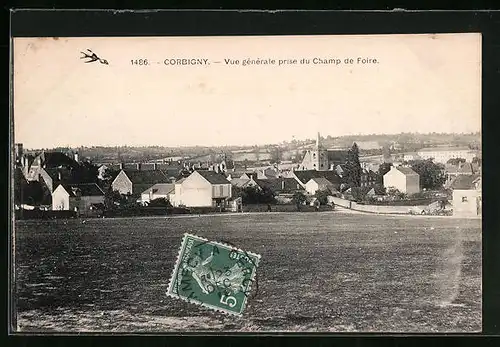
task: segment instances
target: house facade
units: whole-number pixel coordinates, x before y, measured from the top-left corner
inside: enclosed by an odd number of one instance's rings
[[[456,216],[463,217],[480,216],[482,213],[482,192],[481,177],[477,175],[459,175],[452,184],[453,194],[453,215]]]
[[[316,178],[312,178],[306,183],[305,188],[305,189],[309,194],[313,195],[317,192],[320,191],[324,191],[326,190],[331,191],[335,190],[335,186],[329,181],[326,178],[322,177],[318,177]]]
[[[101,204],[104,204],[104,193],[98,185],[94,183],[87,184],[75,184],[69,185],[60,183],[52,193],[52,210],[69,210],[76,211],[80,214],[90,212],[93,206]]]
[[[171,183],[168,176],[162,170],[149,170],[145,171],[139,170],[132,170],[122,169],[114,179],[111,185],[113,190],[117,191],[121,194],[126,195],[135,195],[139,196],[142,192],[154,185],[160,183]]]
[[[156,199],[163,198],[171,202],[174,198],[175,192],[175,184],[167,183],[168,184],[158,183],[147,189],[141,193],[140,203],[147,205],[151,201]]]
[[[420,179],[418,174],[410,168],[406,167],[400,167],[392,166],[390,170],[383,177],[384,186],[386,189],[391,188],[395,188],[404,193],[408,194],[412,194],[420,192]]]
[[[172,202],[174,206],[199,207],[225,207],[232,196],[232,187],[230,182],[221,174],[213,171],[203,170],[193,171],[188,177],[182,179],[175,183],[174,194]]]

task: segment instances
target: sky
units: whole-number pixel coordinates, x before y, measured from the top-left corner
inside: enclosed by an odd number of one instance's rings
[[[51,148],[59,146],[140,146],[144,145],[185,146],[258,145],[299,139],[314,138],[318,131],[325,137],[358,134],[414,132],[475,132],[481,130],[481,34],[443,34],[438,35],[305,36],[203,37],[57,38],[15,38],[13,46],[14,67],[13,72],[14,89],[13,106],[14,142],[23,143],[25,148]],[[210,65],[164,65],[165,59],[184,59],[207,59]],[[110,64],[84,63],[81,52],[90,49]],[[276,64],[242,65],[243,59],[275,59]],[[313,58],[340,59],[341,64],[313,64]],[[357,64],[357,57],[377,59],[377,64]],[[135,59],[148,59],[149,65],[133,65]],[[240,60],[240,65],[227,65],[223,59]],[[277,64],[284,59],[297,60],[296,64]],[[310,59],[310,64],[298,64],[302,58]],[[345,58],[352,58],[355,64],[345,64]]]

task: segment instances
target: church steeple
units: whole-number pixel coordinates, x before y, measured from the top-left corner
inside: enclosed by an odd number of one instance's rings
[[[318,131],[317,135],[316,144],[316,149],[320,149],[321,147],[320,134]]]

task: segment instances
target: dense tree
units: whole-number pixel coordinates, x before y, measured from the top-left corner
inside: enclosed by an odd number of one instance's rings
[[[347,160],[345,166],[346,170],[344,176],[348,185],[352,187],[359,187],[361,182],[361,173],[362,171],[359,159],[359,149],[355,141],[352,146],[349,150],[347,156]]]
[[[111,186],[112,182],[118,173],[118,172],[119,171],[108,168],[105,170],[99,183],[100,183],[101,188],[105,191],[111,190]]]
[[[448,164],[454,165],[458,165],[460,163],[465,163],[466,161],[466,159],[462,158],[452,158],[448,160],[447,163]]]
[[[241,196],[243,204],[249,204],[270,203],[274,203],[276,202],[275,198],[275,194],[271,190],[266,187],[262,189],[253,186],[251,187],[240,188],[236,187],[232,187],[232,197],[236,198]]]
[[[316,191],[315,195],[314,195],[321,205],[326,205],[328,202],[328,196],[332,195],[331,194],[331,192],[327,190],[320,190]]]
[[[292,200],[296,206],[298,211],[299,209],[300,211],[300,207],[306,200],[307,202],[307,198],[304,193],[300,192],[295,192],[293,196],[292,195]]]
[[[441,164],[433,162],[431,158],[426,160],[417,160],[409,161],[408,163],[414,171],[420,175],[420,184],[421,188],[430,189],[440,189],[446,181],[446,176],[444,173],[444,166]]]
[[[282,158],[281,159],[282,155],[281,150],[278,146],[271,148],[271,158],[270,160],[271,164],[278,164],[281,162]]]
[[[154,199],[149,202],[148,206],[153,207],[170,207],[172,206],[169,201],[168,199],[164,198],[156,198],[158,199]]]
[[[109,190],[105,191],[104,201],[106,209],[112,209],[117,207],[118,206],[122,206],[127,203],[127,200],[125,196],[121,195],[118,191],[109,189]]]

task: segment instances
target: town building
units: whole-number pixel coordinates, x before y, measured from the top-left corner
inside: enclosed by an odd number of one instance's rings
[[[305,189],[309,194],[314,195],[316,192],[321,191],[327,191],[332,192],[336,190],[334,184],[327,180],[326,178],[322,177],[314,177],[316,178],[311,178],[305,185]]]
[[[328,171],[306,170],[298,170],[293,172],[293,175],[299,185],[306,189],[306,184],[313,178],[320,178],[320,177],[324,178],[331,183],[332,183],[335,189],[340,190],[341,178],[335,171]]]
[[[478,216],[482,214],[482,192],[481,177],[478,175],[459,175],[454,181],[451,187],[453,191],[452,195],[453,215],[461,217]]]
[[[85,214],[96,208],[101,208],[104,204],[104,193],[98,185],[94,183],[90,183],[86,184],[59,184],[52,193],[52,210],[69,210],[76,211],[80,214]]]
[[[458,176],[463,175],[473,175],[480,174],[480,166],[476,163],[471,163],[465,162],[467,163],[459,163],[456,165],[449,164],[445,164],[444,174],[446,175],[446,179],[445,186],[447,188],[451,187],[452,183]]]
[[[390,170],[383,177],[384,186],[386,189],[390,188],[394,188],[398,190],[403,193],[410,194],[414,194],[420,192],[420,179],[418,174],[409,167],[396,166],[392,166]]]
[[[161,198],[171,201],[174,199],[175,191],[175,184],[171,183],[158,183],[147,189],[141,193],[140,202],[145,205],[149,204],[153,200]]]
[[[33,160],[29,166],[26,170],[26,177],[28,181],[39,181],[42,169],[58,169],[73,170],[78,168],[79,164],[78,153],[74,153],[73,157],[68,156],[64,153],[55,151],[43,151],[35,156]]]
[[[366,169],[362,169],[361,175],[360,178],[360,187],[372,187],[377,184],[378,176],[378,174],[370,170]]]
[[[447,163],[447,161],[453,158],[462,158],[471,163],[473,159],[479,155],[477,150],[473,150],[467,147],[431,147],[420,149],[417,153],[420,158],[424,160],[429,159],[433,159],[434,162],[439,163]]]
[[[313,149],[306,150],[302,162],[299,167],[299,170],[314,170],[323,171],[332,170],[339,164],[343,164],[347,159],[347,150],[329,150],[323,147],[321,143],[320,134],[317,134],[316,144]]]
[[[250,179],[234,178],[230,180],[231,184],[236,187],[241,188],[245,188],[251,180]]]
[[[231,184],[223,174],[208,170],[196,170],[187,177],[180,180],[175,183],[175,194],[172,203],[175,206],[198,207],[216,207],[225,208],[232,195],[232,188]]]
[[[127,195],[136,195],[138,196],[147,189],[156,184],[161,183],[171,183],[170,178],[161,170],[138,170],[122,169],[112,182],[111,186],[114,191],[118,191],[120,194]]]
[[[252,177],[246,185],[249,186],[256,187],[261,190],[267,189],[271,191],[276,195],[283,194],[292,194],[298,191],[304,191],[304,188],[293,178],[275,178],[261,179]]]

